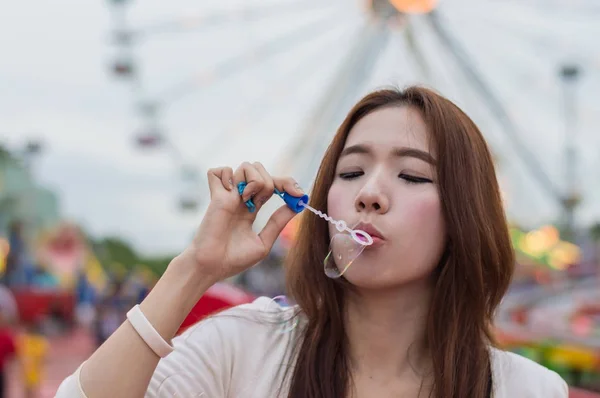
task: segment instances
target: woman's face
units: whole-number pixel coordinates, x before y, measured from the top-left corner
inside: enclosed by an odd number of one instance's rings
[[[427,278],[437,265],[444,249],[446,233],[436,181],[435,156],[429,148],[427,128],[417,109],[403,106],[383,108],[373,112],[361,119],[351,130],[337,165],[335,178],[328,194],[328,214],[335,219],[346,221],[350,227],[360,222],[370,224],[377,231],[374,235],[374,244],[365,249],[343,276],[355,286],[366,288],[390,288]],[[330,237],[338,233],[334,226],[330,225]]]

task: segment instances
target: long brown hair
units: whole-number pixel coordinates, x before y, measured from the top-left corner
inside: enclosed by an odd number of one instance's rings
[[[311,198],[312,207],[326,210],[328,191],[333,182],[337,162],[351,128],[363,117],[380,108],[394,106],[411,106],[419,111],[428,128],[431,148],[437,155],[437,181],[448,237],[446,252],[435,271],[435,285],[427,323],[426,339],[433,366],[433,396],[437,398],[486,398],[491,387],[491,368],[489,346],[494,343],[491,328],[493,315],[509,285],[514,265],[514,257],[491,154],[481,133],[471,119],[449,100],[428,89],[417,87],[410,87],[404,90],[389,89],[372,92],[354,106],[341,125],[326,152],[315,180]],[[287,258],[286,271],[288,294],[296,301],[307,320],[301,341],[297,348],[297,360],[291,372],[289,398],[334,398],[347,397],[351,387],[350,361],[348,351],[349,344],[343,321],[344,298],[347,282],[326,278],[322,263],[328,251],[329,235],[327,223],[309,214],[303,214],[295,244]]]

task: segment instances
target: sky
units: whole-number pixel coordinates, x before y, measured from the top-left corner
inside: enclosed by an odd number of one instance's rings
[[[206,190],[181,183],[179,161],[183,160],[204,175],[206,168],[227,165],[234,167],[245,161],[260,161],[276,175],[285,163],[292,164],[305,185],[316,165],[301,163],[307,158],[291,152],[323,96],[344,66],[345,56],[357,43],[366,16],[359,1],[285,1],[302,6],[285,8],[280,1],[198,1],[184,0],[131,2],[126,12],[129,25],[134,28],[154,26],[164,21],[189,21],[194,16],[228,12],[234,16],[214,25],[189,31],[148,33],[134,48],[140,71],[141,91],[110,73],[110,65],[120,54],[110,35],[118,16],[108,1],[57,0],[50,3],[24,0],[0,6],[0,141],[17,151],[29,140],[41,140],[45,151],[35,160],[33,171],[42,184],[58,193],[64,218],[76,221],[95,236],[122,236],[145,254],[175,253],[185,247],[202,218],[203,208],[195,212],[181,212],[176,205],[181,195],[193,191],[207,202]],[[585,201],[577,217],[583,224],[600,218],[600,96],[600,50],[595,42],[600,35],[597,20],[600,10],[589,1],[535,1],[449,0],[440,2],[440,12],[447,27],[455,34],[518,126],[521,137],[556,184],[564,182],[563,144],[565,139],[562,96],[556,70],[565,59],[575,60],[585,69],[577,91],[578,119],[574,134],[579,155],[578,174]],[[503,131],[473,87],[422,17],[413,17],[409,23],[430,72],[424,73],[409,53],[404,30],[394,31],[364,82],[353,91],[353,100],[375,87],[392,84],[427,83],[455,101],[478,123],[499,159],[499,177],[507,190],[510,217],[529,225],[539,225],[558,216],[556,201],[545,193],[525,169]],[[167,101],[160,111],[160,125],[181,154],[176,160],[166,149],[142,150],[134,144],[135,134],[145,127],[136,110],[136,98],[163,99],[172,87],[195,76],[195,83],[185,96]],[[259,23],[244,22],[240,8],[282,7]],[[265,48],[265,43],[276,43],[250,57],[238,58],[253,48]],[[341,121],[342,111],[333,118]]]

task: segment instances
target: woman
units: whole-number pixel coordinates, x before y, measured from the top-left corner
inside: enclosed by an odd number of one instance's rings
[[[303,213],[296,245],[288,256],[287,273],[288,293],[298,306],[278,309],[266,297],[209,318],[173,340],[175,351],[159,362],[158,345],[170,340],[187,314],[209,285],[243,271],[265,257],[284,226],[295,214],[285,206],[276,211],[259,234],[251,230],[256,214],[248,211],[243,202],[253,197],[258,208],[271,197],[274,187],[299,197],[303,191],[290,178],[274,178],[259,164],[245,163],[234,172],[229,168],[212,169],[208,174],[212,200],[192,244],[175,259],[141,306],[141,311],[160,336],[140,338],[148,329],[137,331],[128,320],[60,387],[57,397],[207,397],[253,397],[332,398],[347,397],[526,398],[567,398],[567,386],[558,375],[522,357],[493,348],[492,317],[510,282],[514,259],[491,156],[482,135],[472,121],[450,101],[424,88],[411,87],[404,91],[384,90],[367,95],[349,113],[326,152],[314,184],[311,205],[351,224],[358,223],[374,236],[374,244],[365,250],[340,279],[330,279],[323,273],[323,261],[337,230],[308,212]],[[238,182],[248,182],[241,198],[236,189]]]

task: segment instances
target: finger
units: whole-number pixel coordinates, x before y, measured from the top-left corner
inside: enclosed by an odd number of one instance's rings
[[[273,213],[260,233],[259,236],[265,247],[270,250],[279,235],[287,224],[296,214],[296,213],[289,209],[287,205],[283,205]]]
[[[263,165],[259,162],[256,162],[251,165],[259,172],[263,180],[264,184],[263,189],[256,194],[255,199],[255,203],[257,206],[259,208],[267,202],[272,196],[274,192],[274,183],[273,178],[267,171]]]
[[[235,172],[233,178],[236,189],[240,182],[246,182],[247,184],[243,192],[242,197],[242,201],[245,202],[250,199],[260,191],[263,187],[264,183],[260,174],[250,163],[244,162]]]
[[[274,180],[274,184],[277,189],[282,192],[286,192],[293,196],[300,197],[304,195],[304,191],[303,190],[296,181],[296,180],[290,177],[282,178],[277,178],[277,177],[272,180]]]
[[[231,167],[225,167],[223,168],[222,169],[221,180],[223,187],[225,187],[230,192],[233,188],[233,171]]]
[[[222,180],[222,176],[224,168],[212,168],[207,171],[207,178],[211,195],[214,194],[223,188]]]

